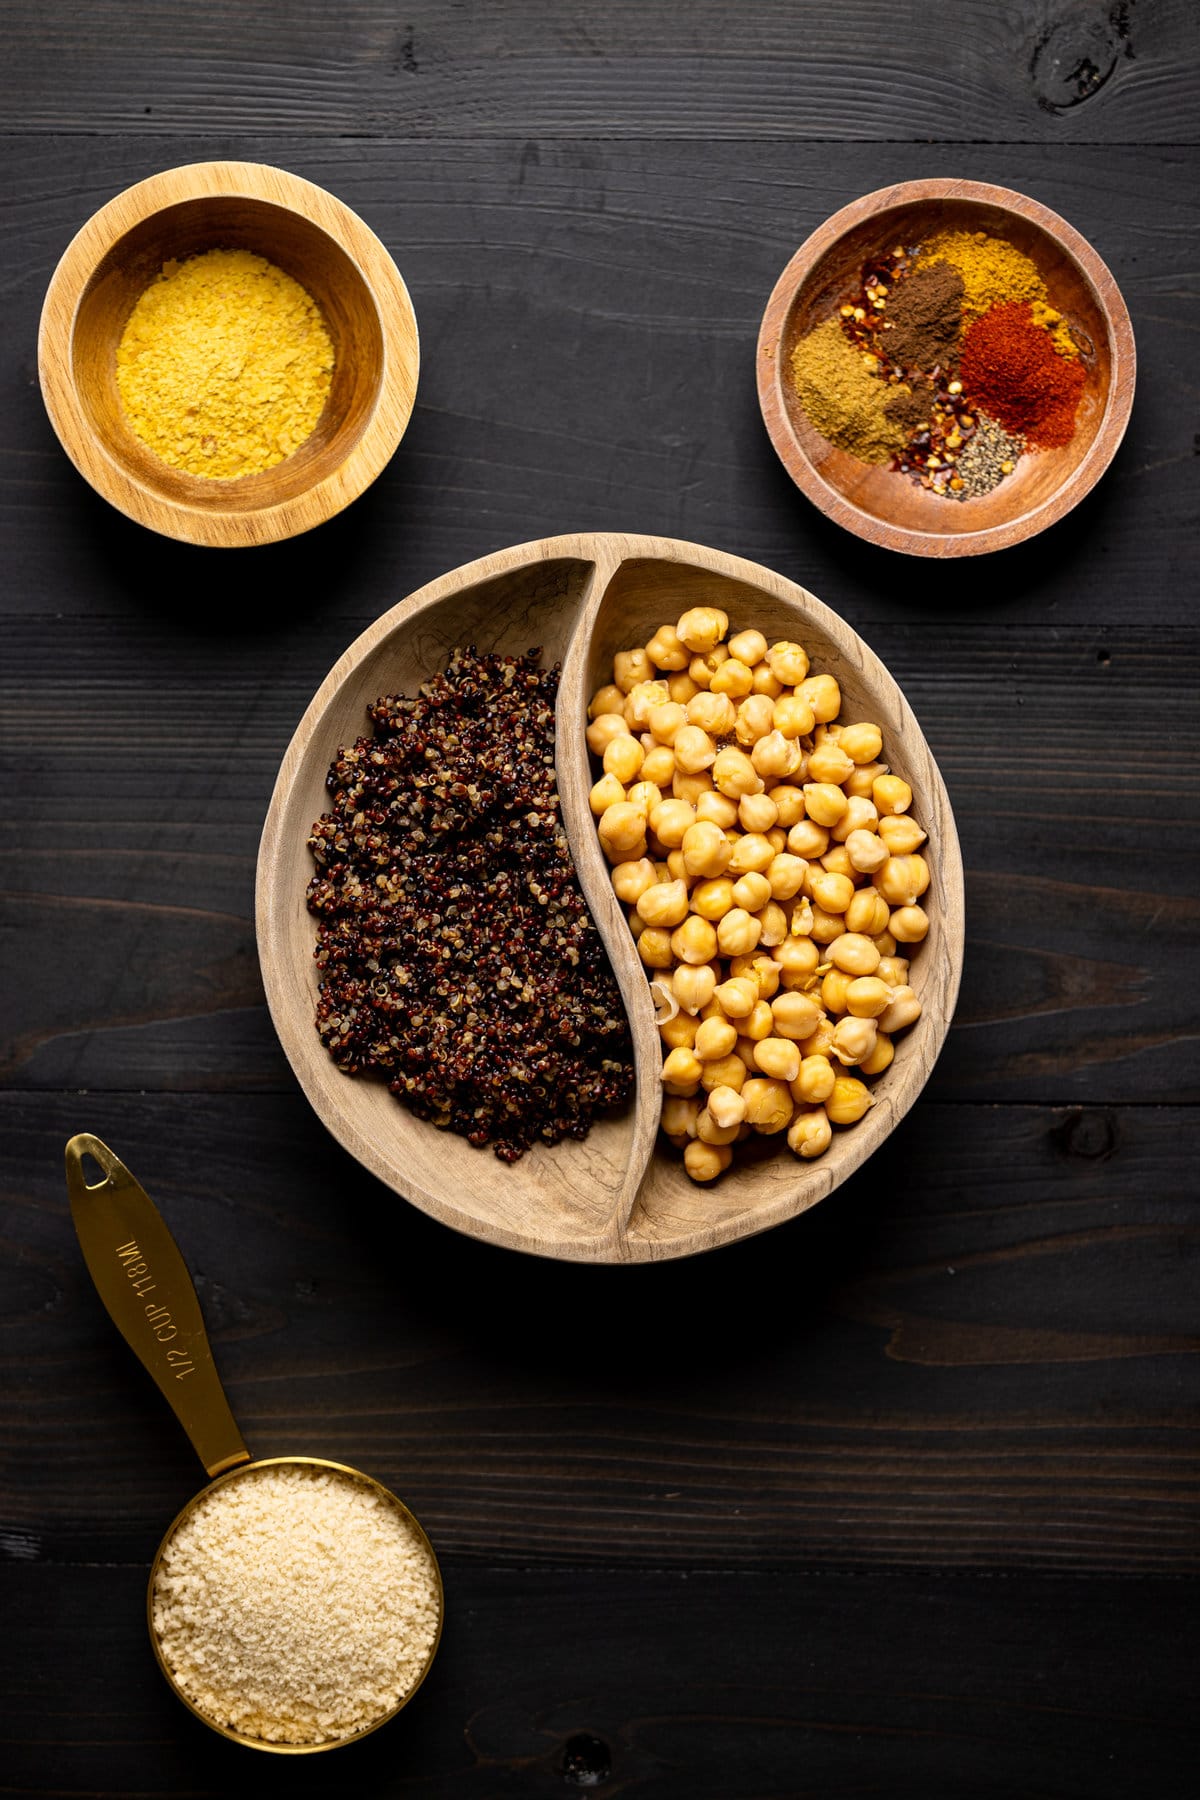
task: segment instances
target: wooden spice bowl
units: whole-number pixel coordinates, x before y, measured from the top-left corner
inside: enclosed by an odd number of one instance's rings
[[[215,547],[248,546],[295,536],[327,520],[361,494],[386,465],[404,433],[414,404],[419,364],[417,325],[406,286],[385,246],[353,212],[320,187],[274,167],[240,162],[209,162],[167,170],[127,189],[94,214],[68,246],[52,278],[41,314],[38,355],[41,390],[52,424],[70,459],[97,491],[130,518],[172,538]],[[298,281],[319,305],[335,350],[332,386],[317,426],[300,449],[268,471],[232,480],[211,480],[171,468],[134,435],[125,419],[116,384],[116,350],[133,306],[165,262],[217,248],[242,249],[261,255]]]
[[[757,379],[760,406],[771,442],[793,481],[830,518],[872,543],[912,554],[941,557],[974,555],[1020,543],[1063,517],[1092,488],[1112,459],[1124,435],[1133,402],[1136,358],[1130,317],[1113,277],[1089,244],[1067,222],[1033,199],[990,184],[948,179],[903,182],[867,195],[837,212],[801,245],[781,275],[768,302],[758,338]],[[1038,266],[1051,298],[1079,343],[1085,376],[1074,438],[1060,449],[1024,454],[1011,474],[988,494],[965,501],[937,496],[903,474],[865,463],[826,440],[809,421],[794,388],[790,360],[795,343],[857,291],[863,263],[900,245],[913,246],[944,230],[982,231],[1006,240]]]
[[[650,1261],[688,1255],[740,1239],[795,1216],[829,1194],[878,1147],[913,1104],[937,1060],[953,1013],[963,958],[962,863],[949,800],[938,769],[904,696],[882,663],[844,621],[802,588],[756,564],[677,540],[597,533],[543,540],[496,553],[441,577],[382,616],[340,657],[312,700],[284,757],[265,822],[258,863],[256,911],[260,963],[273,1022],[293,1069],[317,1114],[343,1147],[393,1190],[452,1227],[486,1241],[551,1257],[592,1262]],[[739,1146],[734,1166],[712,1186],[696,1186],[685,1172],[681,1157],[658,1137],[662,1056],[648,981],[612,886],[587,798],[594,778],[585,738],[588,700],[610,678],[614,651],[644,642],[691,606],[712,603],[730,614],[731,630],[751,625],[805,644],[816,672],[831,672],[842,687],[846,717],[876,720],[884,731],[885,757],[913,788],[912,811],[928,831],[930,934],[913,956],[910,979],[924,1005],[921,1019],[897,1040],[895,1062],[872,1084],[877,1103],[859,1124],[836,1132],[829,1152],[810,1163],[796,1158],[779,1137]],[[633,1034],[637,1095],[627,1110],[600,1118],[584,1141],[534,1147],[514,1166],[418,1119],[377,1081],[340,1073],[316,1034],[316,924],[305,903],[314,866],[306,845],[312,823],[327,809],[326,774],[338,750],[367,731],[366,706],[382,693],[408,692],[443,668],[453,647],[473,643],[483,650],[518,653],[540,643],[546,662],[563,661],[557,711],[556,775],[578,876],[618,980]]]

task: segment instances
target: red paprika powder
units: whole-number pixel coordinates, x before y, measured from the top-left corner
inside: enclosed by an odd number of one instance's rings
[[[963,342],[960,371],[964,386],[976,405],[997,420],[1007,431],[1021,435],[1036,447],[1049,448],[1066,444],[1074,434],[1076,410],[1086,374],[1080,362],[1058,353],[1048,332],[1033,321],[1030,302],[1008,302],[996,305],[969,327]]]

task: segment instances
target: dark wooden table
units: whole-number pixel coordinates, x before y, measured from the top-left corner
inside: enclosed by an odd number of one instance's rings
[[[841,0],[841,4],[370,0],[14,2],[0,53],[4,325],[0,425],[6,868],[3,884],[3,1431],[0,1793],[38,1796],[399,1795],[461,1800],[574,1792],[734,1800],[795,1796],[1175,1797],[1194,1780],[1198,1481],[1196,548],[1198,12],[1191,0]],[[360,627],[424,580],[497,546],[579,527],[667,532],[746,554],[806,583],[861,631],[906,687],[951,787],[968,871],[968,955],[958,1023],[925,1098],[872,1163],[810,1218],[705,1260],[617,1271],[540,1263],[459,1239],[381,1190],[327,1139],[294,1085],[263,1008],[250,910],[257,836],[280,755],[313,688]],[[55,443],[37,394],[34,333],[47,278],[72,232],[115,191],[159,168],[217,155],[277,162],[330,188],[363,214],[397,256],[417,306],[425,359],[412,429],[378,485],[336,523],[293,545],[243,554],[194,552],[140,532],[91,495]],[[945,568],[877,554],[819,519],[778,468],[755,409],[753,337],[771,283],[797,243],[832,209],[893,178],[975,176],[1033,193],[1081,228],[1113,270],[1132,310],[1141,366],[1132,426],[1108,478],[1069,520],[1021,550]],[[142,1618],[142,1585],[158,1536],[199,1479],[189,1446],[100,1310],[70,1233],[61,1143],[81,1127],[108,1138],[160,1202],[194,1268],[234,1407],[256,1452],[321,1452],[367,1466],[411,1500],[443,1556],[450,1613],[442,1655],[412,1711],[341,1761],[252,1759],[191,1721],[154,1671]]]

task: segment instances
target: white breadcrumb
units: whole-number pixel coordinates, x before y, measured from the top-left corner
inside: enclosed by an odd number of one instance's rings
[[[153,1623],[164,1658],[180,1688],[205,1717],[220,1726],[270,1742],[308,1744],[349,1737],[378,1721],[408,1694],[425,1668],[440,1623],[437,1569],[425,1544],[401,1510],[364,1482],[323,1468],[283,1465],[254,1469],[204,1496],[174,1534],[162,1556],[154,1588]]]

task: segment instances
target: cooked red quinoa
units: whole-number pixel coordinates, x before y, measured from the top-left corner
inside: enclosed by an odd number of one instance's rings
[[[340,751],[327,777],[333,808],[314,825],[308,845],[319,868],[308,888],[308,906],[320,921],[316,957],[322,976],[315,1023],[337,1066],[352,1074],[377,1071],[416,1114],[512,1162],[534,1143],[586,1137],[596,1111],[628,1101],[634,1089],[630,1037],[617,986],[577,882],[559,808],[554,769],[554,708],[560,669],[540,669],[540,649],[518,658],[479,654],[473,646],[454,651],[445,672],[423,685],[415,698],[388,695],[367,708],[375,733]]]

